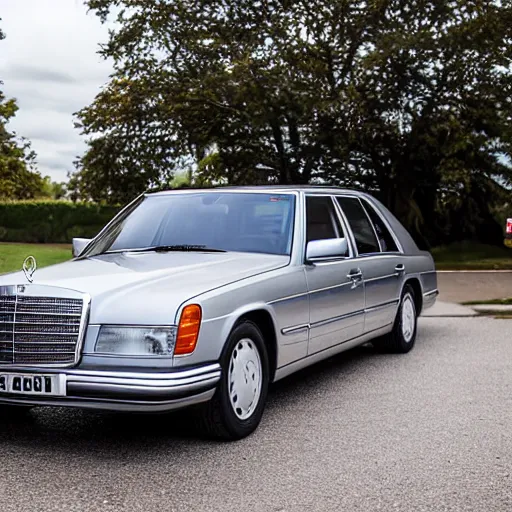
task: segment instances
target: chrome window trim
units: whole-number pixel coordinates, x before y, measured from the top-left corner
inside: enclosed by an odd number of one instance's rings
[[[333,202],[339,218],[343,222],[343,226],[345,230],[348,235],[348,240],[352,256],[352,258],[357,258],[359,255],[357,248],[357,244],[356,243],[354,234],[346,216],[338,201],[335,199],[340,195],[330,195]]]
[[[372,208],[375,213],[383,223],[392,237],[399,251],[382,251],[383,254],[404,254],[403,246],[401,244],[398,238],[394,232],[386,218],[384,218],[375,206],[371,202],[371,201],[364,197],[358,197],[366,211],[365,204],[368,204],[370,208]],[[367,212],[368,218],[369,216]]]
[[[379,239],[375,226],[370,217],[367,210],[362,202],[360,197],[357,197],[358,200],[369,222],[376,239],[379,249],[379,254],[381,254],[385,251],[382,250],[382,246]],[[372,255],[377,253],[367,253]]]
[[[365,214],[369,222],[373,232],[379,248],[379,252],[375,253],[359,253],[357,248],[357,244],[354,233],[351,227],[350,227],[352,235],[354,239],[354,246],[357,256],[355,257],[375,256],[383,253],[381,245],[374,226],[359,196],[355,195],[345,194],[337,194],[333,197],[339,198],[339,197],[351,199],[356,199],[359,203]],[[346,218],[342,207],[336,199],[335,203],[336,202],[340,210],[343,214],[344,218]]]
[[[117,220],[135,207],[138,203],[143,201],[147,197],[148,193],[141,193],[123,208],[105,225],[95,237],[91,239],[89,243],[85,246],[80,254],[74,259],[84,259],[88,258],[90,253],[95,247],[97,243],[101,242],[101,238],[104,234]]]
[[[289,253],[282,255],[292,258],[294,247],[294,238],[297,215],[298,199],[300,199],[301,191],[290,189],[281,191],[277,190],[265,190],[261,189],[251,190],[234,190],[227,187],[222,187],[222,189],[209,190],[203,189],[182,189],[171,191],[165,191],[152,193],[146,192],[139,195],[119,211],[83,249],[79,256],[73,259],[85,259],[92,257],[118,252],[123,252],[124,250],[105,251],[89,256],[99,242],[101,244],[101,238],[107,231],[118,219],[129,214],[140,204],[147,199],[176,195],[213,194],[243,194],[284,195],[294,197],[295,199],[293,211],[293,218],[290,224],[290,232]]]
[[[347,224],[345,217],[341,217],[339,212],[337,203],[332,194],[324,193],[311,194],[309,191],[303,194],[304,198],[303,207],[304,216],[303,214],[304,221],[303,236],[304,241],[303,246],[303,260],[305,263],[305,259],[307,240],[307,215],[306,202],[308,197],[326,197],[330,198],[336,218],[341,226],[346,237],[349,251],[349,255],[347,256],[320,258],[315,259],[312,263],[333,263],[354,259],[356,255],[352,241],[352,233]],[[338,238],[342,238],[338,234]]]

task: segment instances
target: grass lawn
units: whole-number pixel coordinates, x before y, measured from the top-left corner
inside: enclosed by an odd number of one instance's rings
[[[22,269],[23,262],[26,257],[32,254],[36,259],[38,268],[62,262],[71,258],[71,245],[49,244],[22,244],[0,243],[0,274],[14,271]]]
[[[505,247],[492,246],[468,242],[464,242],[435,248],[431,251],[436,262],[436,269],[441,270],[512,270],[512,249]]]
[[[483,312],[479,312],[480,316],[492,317],[496,319],[508,319],[508,320],[512,319],[512,312],[510,311],[487,311]]]
[[[461,303],[464,305],[469,305],[467,306],[476,305],[512,305],[512,298],[505,298],[503,299],[498,299],[483,301],[472,301]]]

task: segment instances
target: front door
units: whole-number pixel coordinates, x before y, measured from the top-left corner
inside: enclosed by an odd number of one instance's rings
[[[308,354],[312,354],[358,337],[363,333],[364,323],[364,282],[349,243],[349,253],[306,265],[306,274],[310,303],[310,334]],[[332,196],[306,195],[306,243],[310,241],[345,237],[346,231],[335,207]]]

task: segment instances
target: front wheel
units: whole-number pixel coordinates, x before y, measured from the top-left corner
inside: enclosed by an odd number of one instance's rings
[[[413,287],[407,284],[403,290],[400,303],[392,332],[387,335],[372,341],[373,345],[378,349],[383,351],[395,353],[407,353],[412,349],[415,343],[417,331],[417,312]]]
[[[214,396],[203,408],[200,419],[202,428],[212,437],[227,440],[236,440],[244,438],[253,432],[258,426],[261,420],[266,400],[269,382],[269,370],[268,355],[262,334],[257,325],[247,320],[239,323],[233,330],[228,339],[221,358],[222,377]]]

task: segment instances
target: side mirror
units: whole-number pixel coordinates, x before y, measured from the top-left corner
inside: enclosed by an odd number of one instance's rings
[[[306,261],[313,261],[326,258],[341,257],[346,257],[348,254],[348,241],[344,238],[338,238],[334,239],[314,240],[307,244],[306,253]]]
[[[73,238],[72,243],[72,251],[73,257],[78,257],[85,248],[89,243],[92,239],[78,238]]]

